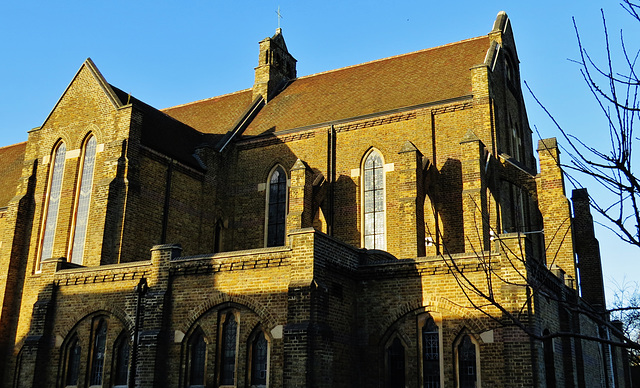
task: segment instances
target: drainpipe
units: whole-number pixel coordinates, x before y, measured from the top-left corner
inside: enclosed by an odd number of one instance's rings
[[[137,285],[134,289],[134,291],[137,295],[136,309],[134,329],[134,333],[130,367],[128,385],[129,388],[135,388],[135,380],[137,365],[138,354],[139,334],[140,324],[142,312],[142,298],[147,292],[149,288],[145,277],[142,277]]]

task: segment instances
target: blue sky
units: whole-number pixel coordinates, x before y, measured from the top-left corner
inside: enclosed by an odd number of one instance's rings
[[[444,44],[489,33],[498,11],[505,10],[511,19],[520,61],[521,78],[529,84],[538,97],[568,131],[593,144],[606,144],[606,128],[602,116],[582,79],[577,65],[569,61],[579,56],[571,17],[575,17],[584,41],[598,60],[603,40],[600,8],[604,8],[613,38],[617,40],[622,27],[630,45],[638,42],[640,23],[634,23],[615,1],[459,1],[446,3],[439,1],[222,1],[215,0],[183,1],[34,1],[4,2],[0,12],[0,140],[0,147],[26,140],[28,130],[41,124],[84,60],[90,56],[109,82],[155,107],[163,108],[248,88],[253,85],[253,68],[257,65],[258,41],[274,33],[278,23],[276,12],[279,6],[282,14],[281,25],[289,50],[298,61],[298,75],[302,76]],[[640,249],[627,246],[603,228],[598,228],[606,281],[640,280]],[[525,91],[530,126],[544,137],[561,137],[553,124]],[[599,195],[595,188],[589,192]]]

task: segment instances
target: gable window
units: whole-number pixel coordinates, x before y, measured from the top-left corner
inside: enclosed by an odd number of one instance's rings
[[[261,329],[251,343],[251,386],[258,388],[266,387],[267,379],[268,343]]]
[[[386,388],[405,388],[405,348],[401,341],[397,336],[386,350],[387,383]]]
[[[53,245],[55,233],[59,206],[62,188],[62,184],[66,154],[66,144],[60,143],[55,150],[52,170],[50,175],[50,179],[47,198],[46,211],[46,216],[44,224],[44,231],[42,239],[41,259],[47,259],[51,257],[53,252]]]
[[[92,185],[95,162],[97,143],[95,136],[90,136],[84,145],[82,161],[82,167],[77,195],[75,215],[75,225],[73,229],[72,242],[70,254],[70,261],[77,264],[82,264],[83,258],[86,235],[90,201],[91,197]]]
[[[477,359],[476,346],[469,335],[465,334],[461,339],[457,346],[458,385],[459,388],[475,388],[477,385]]]
[[[221,340],[220,385],[235,385],[237,337],[238,327],[235,316],[232,312],[228,312],[225,316],[224,321],[222,324]]]
[[[376,150],[372,150],[367,156],[364,162],[363,185],[363,199],[364,247],[368,249],[386,249],[385,232],[385,206],[384,163],[381,154]]]
[[[281,166],[277,166],[273,171],[269,179],[267,219],[267,246],[270,247],[284,245],[285,235],[285,226],[287,207],[287,176],[284,170]]]
[[[205,374],[206,352],[206,344],[203,333],[199,331],[192,339],[190,345],[189,380],[189,387],[205,387]]]
[[[432,317],[429,317],[422,327],[421,332],[422,337],[423,387],[426,388],[440,388],[440,360],[439,329]]]
[[[65,363],[66,369],[64,381],[65,381],[65,386],[77,386],[78,382],[80,363],[81,347],[76,336],[69,343],[67,350],[66,358]]]

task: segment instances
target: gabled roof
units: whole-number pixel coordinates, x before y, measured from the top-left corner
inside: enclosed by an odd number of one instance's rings
[[[16,195],[17,185],[22,173],[23,162],[26,150],[26,142],[20,143],[0,148],[0,208],[7,206],[12,198]]]
[[[265,133],[309,126],[405,108],[433,102],[468,96],[472,93],[471,67],[484,63],[490,41],[488,35],[437,47],[299,78],[293,80],[276,96],[265,105],[244,131],[243,136],[253,136]],[[234,93],[165,109],[164,112],[204,133],[222,134],[232,129],[242,113],[251,105],[252,90],[248,89]]]
[[[470,95],[472,91],[470,67],[483,63],[490,44],[489,37],[480,37],[443,46],[375,61],[296,79],[266,105],[244,132],[244,136],[251,136],[273,131],[280,131],[377,113]]]
[[[252,104],[252,89],[247,89],[241,91],[190,103],[173,107],[162,109],[163,112],[201,132],[209,134],[216,134],[223,135],[233,128],[234,124],[239,120],[242,115]]]
[[[194,157],[195,149],[200,145],[204,143],[215,143],[216,139],[211,139],[182,122],[128,94],[115,86],[110,85],[116,96],[121,100],[143,112],[141,128],[141,143],[146,146],[196,169],[202,169],[200,162]]]

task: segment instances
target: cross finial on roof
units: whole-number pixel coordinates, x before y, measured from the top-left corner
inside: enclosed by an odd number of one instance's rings
[[[282,28],[281,27],[281,22],[282,16],[280,10],[280,6],[278,6],[278,8],[276,12],[277,13],[278,21],[278,29]]]

